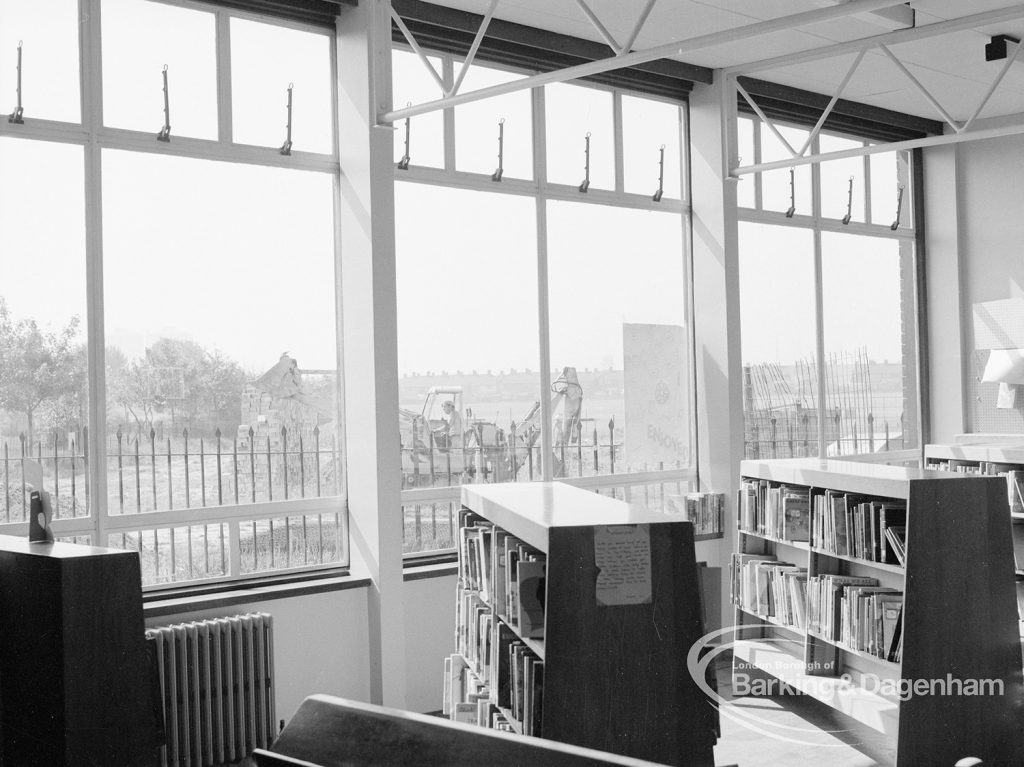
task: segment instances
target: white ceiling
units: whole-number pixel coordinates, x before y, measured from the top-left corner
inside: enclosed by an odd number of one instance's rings
[[[970,118],[1004,63],[984,61],[984,45],[994,33],[1024,38],[1024,17],[1012,21],[891,46],[893,52],[956,120]],[[827,0],[658,0],[632,49],[637,50],[835,4]],[[847,17],[842,20],[789,30],[689,53],[682,57],[687,62],[712,68],[730,67],[777,56],[881,34],[888,30],[857,17]],[[870,50],[842,94],[846,99],[939,120],[938,112],[899,69],[880,50]],[[601,37],[574,0],[499,0],[494,17],[600,42]],[[851,54],[751,74],[755,77],[832,96],[856,56]],[[909,4],[917,11],[917,27],[1006,7],[1024,7],[1024,3],[1001,0],[915,0]],[[617,41],[622,42],[629,38],[647,0],[587,0],[587,4]],[[983,110],[981,118],[1024,113],[1024,51]],[[484,15],[490,4],[489,0],[430,0],[438,4]]]

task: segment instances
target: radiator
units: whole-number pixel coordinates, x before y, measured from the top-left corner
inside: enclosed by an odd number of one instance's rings
[[[268,748],[276,735],[274,682],[272,617],[264,612],[179,624],[147,630],[146,635],[151,641],[163,712],[165,743],[160,750],[161,767],[205,767],[238,761],[248,756],[254,748]]]

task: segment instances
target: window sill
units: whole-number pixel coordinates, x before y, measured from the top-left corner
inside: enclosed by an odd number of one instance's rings
[[[346,572],[331,576],[310,577],[273,581],[269,579],[247,584],[219,584],[217,589],[190,588],[161,593],[153,592],[144,595],[143,613],[146,619],[164,617],[211,609],[218,609],[252,603],[367,587],[371,582],[369,577],[355,577]]]
[[[273,580],[269,578],[245,584],[220,584],[204,587],[187,587],[164,592],[151,592],[144,595],[144,618],[153,619],[207,610],[227,608],[245,604],[367,587],[371,584],[371,578],[354,576],[346,572],[340,572],[336,575],[315,577],[306,576]],[[457,563],[452,555],[421,562],[407,562],[404,571],[405,582],[457,575]]]

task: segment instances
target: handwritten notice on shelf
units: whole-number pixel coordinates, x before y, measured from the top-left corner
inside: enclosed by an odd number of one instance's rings
[[[596,592],[597,604],[605,606],[630,605],[650,603],[652,598],[650,533],[648,525],[597,526],[594,532],[595,564],[598,570]]]

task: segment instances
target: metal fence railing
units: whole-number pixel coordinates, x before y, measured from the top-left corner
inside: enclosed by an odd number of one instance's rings
[[[223,579],[279,570],[347,563],[346,519],[341,494],[340,454],[333,434],[325,441],[317,426],[307,434],[292,435],[284,426],[278,432],[257,434],[253,429],[228,439],[216,428],[210,436],[183,430],[180,437],[157,439],[156,432],[126,434],[121,428],[108,436],[106,445],[108,533],[104,542],[85,532],[57,536],[62,540],[136,550],[140,555],[144,586],[201,579]],[[86,520],[90,515],[88,430],[67,434],[44,434],[30,442],[24,432],[13,439],[0,440],[0,523],[25,524],[31,491],[29,461],[42,468],[44,487],[50,494],[55,520]],[[316,513],[308,513],[312,502]]]
[[[744,458],[776,458],[814,457],[819,455],[817,414],[806,411],[773,413],[769,415],[747,411],[745,415],[745,443]],[[837,412],[825,419],[826,456],[837,456],[892,452],[914,446],[906,433],[903,415],[892,425],[887,419],[877,420],[869,413],[864,421],[844,418]]]

